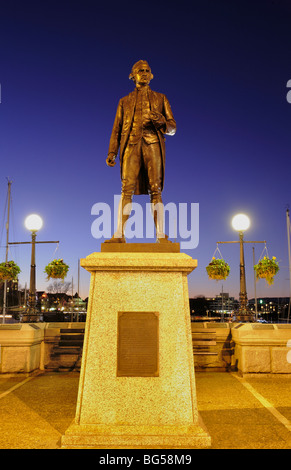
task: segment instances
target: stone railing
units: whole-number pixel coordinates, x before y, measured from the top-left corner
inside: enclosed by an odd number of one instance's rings
[[[237,370],[241,375],[262,373],[267,374],[291,374],[291,324],[227,323],[202,322],[204,323],[191,323],[195,369],[210,371],[226,371]],[[48,323],[14,324],[0,325],[0,374],[7,374],[30,373],[35,370],[57,370],[61,368],[80,368],[80,357],[82,349],[79,345],[79,352],[74,351],[74,343],[68,342],[68,349],[62,349],[65,343],[62,336],[65,330],[78,336],[78,332],[84,330],[86,323],[63,323]]]
[[[61,331],[66,330],[69,332],[74,332],[74,330],[81,330],[85,328],[85,323],[79,323],[61,322],[59,323],[29,323],[5,324],[0,325],[0,373],[5,374],[30,373],[35,370],[56,369],[60,367],[73,367],[79,357],[78,354],[72,354],[72,346],[68,343],[68,348],[64,347],[62,355],[60,351]],[[54,353],[58,347],[58,354]]]
[[[289,353],[291,346],[291,324],[269,324],[247,323],[233,325],[231,331],[232,335],[232,339],[235,345],[232,364],[242,375],[255,373],[280,374],[291,374],[291,358]]]

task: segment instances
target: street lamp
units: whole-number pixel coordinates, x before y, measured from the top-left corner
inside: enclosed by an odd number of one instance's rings
[[[239,321],[250,321],[251,317],[251,313],[247,306],[246,278],[245,273],[244,250],[244,241],[243,237],[244,231],[248,229],[250,225],[250,220],[248,216],[244,214],[238,214],[233,217],[232,222],[232,226],[235,230],[239,232],[240,254],[240,287],[239,300],[240,304],[238,314],[236,319]]]
[[[234,216],[232,220],[232,227],[237,231],[242,232],[246,230],[250,227],[250,220],[248,216],[244,214],[238,214]]]
[[[25,218],[25,227],[32,232],[37,231],[41,229],[43,225],[43,222],[40,216],[36,214],[32,214]]]
[[[43,222],[40,216],[36,214],[30,214],[25,220],[25,227],[31,231],[31,235],[32,239],[31,244],[32,247],[31,252],[31,259],[30,280],[30,284],[28,305],[28,309],[25,313],[22,320],[24,322],[35,322],[39,321],[39,316],[38,312],[36,308],[36,284],[35,279],[36,275],[35,254],[35,245],[36,235],[37,231],[41,229],[43,225]]]
[[[36,214],[30,214],[25,220],[25,227],[31,231],[32,238],[32,242],[9,242],[8,245],[28,244],[32,244],[31,257],[30,284],[29,297],[29,304],[28,308],[25,313],[22,317],[22,322],[30,322],[39,321],[39,314],[36,308],[36,295],[35,272],[35,244],[52,243],[59,243],[59,241],[36,241],[36,232],[42,228],[43,222],[40,216]]]
[[[264,243],[266,246],[266,241],[245,241],[243,237],[244,231],[248,229],[250,225],[250,220],[248,216],[240,213],[233,217],[232,222],[232,226],[235,230],[239,232],[239,241],[220,241],[216,244],[227,243],[240,243],[240,291],[239,298],[240,304],[238,312],[236,315],[236,320],[238,321],[245,322],[254,321],[254,317],[253,314],[247,305],[246,280],[245,270],[244,253],[244,243]]]

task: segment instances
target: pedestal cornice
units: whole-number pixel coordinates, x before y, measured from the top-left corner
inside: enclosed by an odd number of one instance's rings
[[[189,275],[197,266],[197,261],[184,253],[162,253],[140,252],[97,252],[91,254],[85,258],[80,260],[80,265],[89,272],[100,271],[137,271],[182,272]]]

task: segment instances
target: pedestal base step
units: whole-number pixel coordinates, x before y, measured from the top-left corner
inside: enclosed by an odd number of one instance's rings
[[[191,425],[163,425],[159,426],[139,425],[84,425],[72,424],[68,429],[62,439],[62,448],[67,449],[152,449],[157,449],[206,448],[211,446],[211,438],[200,418],[199,423]]]

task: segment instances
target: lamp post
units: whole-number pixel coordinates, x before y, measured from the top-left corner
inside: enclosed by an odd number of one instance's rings
[[[36,276],[35,251],[35,245],[42,243],[59,243],[59,241],[36,241],[36,232],[42,228],[43,222],[40,216],[36,214],[30,214],[25,220],[25,227],[31,231],[31,235],[32,239],[31,242],[9,242],[8,245],[28,244],[32,244],[31,255],[30,282],[28,308],[25,313],[22,317],[22,322],[36,322],[40,320],[38,311],[36,307],[36,284],[35,280]]]
[[[35,253],[35,249],[36,237],[37,231],[42,228],[43,222],[40,216],[36,214],[30,214],[25,220],[25,227],[31,231],[31,239],[32,237],[31,246],[31,256],[30,279],[30,284],[28,305],[28,309],[23,316],[22,321],[25,322],[35,322],[39,321],[39,314],[36,307],[36,274]]]
[[[235,230],[239,232],[240,254],[240,285],[239,302],[240,304],[238,314],[235,318],[239,321],[252,321],[252,314],[248,308],[247,304],[248,302],[246,288],[245,262],[244,259],[244,241],[243,234],[244,236],[244,231],[248,229],[250,225],[250,219],[244,214],[238,214],[232,218],[232,226]]]
[[[235,230],[239,232],[239,241],[234,241],[216,242],[219,243],[240,243],[240,284],[239,303],[239,307],[238,311],[236,315],[236,320],[240,322],[250,322],[254,321],[254,315],[252,311],[248,308],[248,302],[246,288],[245,262],[244,259],[244,244],[247,243],[266,243],[266,241],[244,241],[244,232],[249,228],[250,224],[250,220],[248,216],[244,214],[238,214],[233,217],[232,222],[232,226]]]

